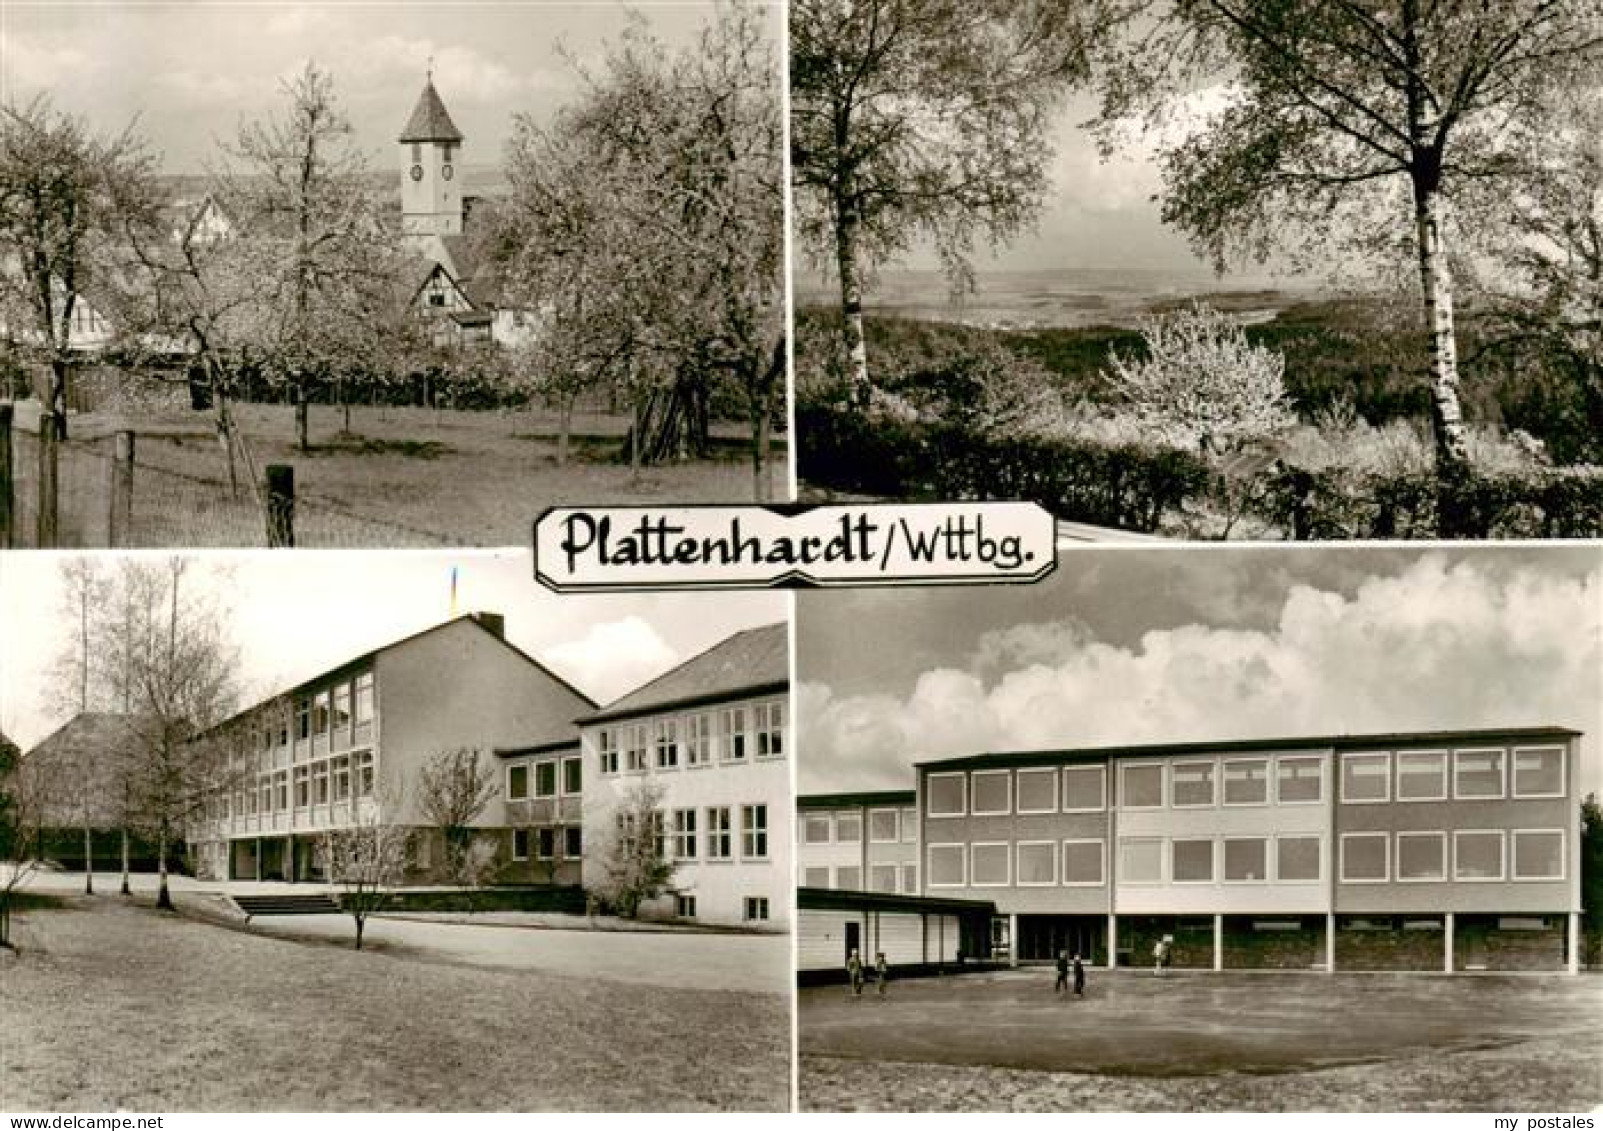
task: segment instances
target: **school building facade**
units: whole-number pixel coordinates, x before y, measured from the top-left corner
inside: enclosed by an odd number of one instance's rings
[[[802,795],[797,797],[796,885],[810,889],[919,895],[919,820],[914,790],[896,790],[847,793]]]
[[[789,656],[788,626],[782,623],[741,631],[605,707],[578,719],[586,786],[584,883],[592,888],[608,866],[608,842],[627,833],[620,824],[641,790],[652,796],[661,824],[655,833],[664,856],[673,861],[672,893],[646,905],[641,913],[777,933],[789,929],[792,890],[791,831],[793,821],[788,720]]]
[[[924,895],[994,902],[997,909],[996,945],[1014,961],[1046,961],[1064,948],[1107,966],[1148,964],[1156,941],[1168,937],[1173,965],[1203,969],[1438,970],[1578,969],[1580,898],[1579,732],[1557,726],[986,754],[929,761],[916,766]]]

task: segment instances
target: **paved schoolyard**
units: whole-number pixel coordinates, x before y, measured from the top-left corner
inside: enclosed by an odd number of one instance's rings
[[[1085,1000],[1054,994],[1051,967],[892,982],[888,996],[853,998],[840,986],[806,988],[799,993],[800,1052],[848,1058],[1150,1076],[1283,1072],[1374,1060],[1429,1049],[1477,1048],[1566,1034],[1594,1041],[1603,1011],[1603,979],[1590,977],[1263,974],[1172,973],[1161,980],[1144,971],[1091,971]]]

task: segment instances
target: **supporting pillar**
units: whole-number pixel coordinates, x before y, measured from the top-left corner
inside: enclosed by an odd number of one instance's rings
[[[1008,916],[1009,934],[1009,966],[1016,967],[1019,963],[1018,915],[1011,912]]]
[[[1223,937],[1223,915],[1216,913],[1213,918],[1213,970],[1217,972],[1223,970],[1224,966]]]
[[[1110,912],[1107,916],[1107,967],[1111,970],[1117,967],[1117,934],[1116,915]]]
[[[1578,912],[1571,911],[1568,916],[1567,933],[1567,973],[1574,975],[1579,973],[1580,930],[1579,931],[1580,916]]]
[[[1335,945],[1335,928],[1336,918],[1334,914],[1328,911],[1326,915],[1325,938],[1325,969],[1327,973],[1334,973],[1336,968]]]
[[[1454,949],[1455,917],[1453,912],[1446,912],[1444,919],[1444,972],[1452,973],[1454,969]]]
[[[263,866],[262,855],[264,848],[263,838],[258,836],[255,840],[255,879],[259,884],[263,878]]]

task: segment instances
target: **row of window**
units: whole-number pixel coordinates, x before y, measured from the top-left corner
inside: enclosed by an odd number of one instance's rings
[[[1345,803],[1463,799],[1521,799],[1562,798],[1565,794],[1565,752],[1562,746],[1448,749],[1349,753],[1341,757],[1341,800]],[[1286,755],[1131,761],[1119,762],[1118,807],[1126,810],[1316,804],[1324,803],[1324,757],[1317,755]],[[928,773],[925,779],[926,809],[930,817],[990,816],[1098,812],[1108,807],[1106,766],[1092,765]]]
[[[800,818],[800,837],[804,844],[860,844],[863,838],[863,817],[860,811],[848,810],[837,812],[804,812]],[[868,839],[870,843],[916,843],[918,836],[917,809],[873,808],[868,811]]]
[[[862,867],[856,865],[840,866],[833,869],[827,866],[808,866],[802,869],[800,879],[803,886],[828,889],[908,894],[919,895],[917,863],[869,864],[866,888],[864,884]]]
[[[373,751],[365,750],[353,755],[340,755],[309,764],[258,775],[253,785],[230,792],[220,790],[208,799],[206,814],[211,819],[274,814],[304,809],[314,805],[347,802],[353,797],[364,798],[372,796],[375,782],[375,759]]]
[[[769,817],[766,803],[735,806],[716,806],[703,808],[678,808],[656,815],[657,853],[664,858],[680,861],[724,861],[736,859],[737,837],[736,816],[739,820],[738,837],[739,858],[748,861],[766,860],[769,855]],[[632,835],[632,814],[618,814],[620,831],[626,837]]]
[[[776,758],[784,756],[784,709],[782,700],[745,707],[729,708],[714,712],[700,712],[598,729],[595,737],[601,774],[634,773],[710,765],[715,762],[740,763],[752,758]]]
[[[575,756],[531,763],[526,762],[510,764],[506,769],[505,796],[510,801],[551,798],[559,796],[579,796],[582,792],[582,757]]]
[[[1558,829],[1525,829],[1517,830],[1453,830],[1450,840],[1446,831],[1429,831],[1345,833],[1341,837],[1340,879],[1346,883],[1443,882],[1450,878],[1458,882],[1535,881],[1559,881],[1565,878],[1565,833]]]
[[[742,903],[743,920],[747,922],[762,922],[770,919],[770,906],[768,896],[745,896]],[[695,895],[681,893],[676,896],[676,914],[680,919],[693,919],[697,917],[697,901]]]
[[[539,861],[550,861],[558,859],[559,846],[561,851],[560,858],[572,861],[581,860],[583,855],[583,835],[581,826],[518,828],[513,829],[512,858],[517,861],[524,861],[530,858],[532,846],[534,858]]]
[[[371,742],[375,697],[373,672],[367,671],[308,695],[296,696],[287,709],[263,711],[256,725],[256,747],[264,753],[293,745],[296,758],[317,756]]]

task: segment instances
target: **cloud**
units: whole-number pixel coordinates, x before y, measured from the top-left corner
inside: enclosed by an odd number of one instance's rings
[[[52,46],[29,37],[7,35],[0,51],[0,72],[4,77],[3,86],[7,94],[16,91],[58,90],[67,86],[81,84],[85,78],[101,70],[99,61],[77,46]]]
[[[601,703],[608,703],[674,666],[681,659],[650,623],[638,616],[631,615],[622,619],[594,624],[579,639],[547,647],[542,657],[554,669]]]
[[[334,23],[330,13],[320,6],[294,5],[277,12],[265,23],[264,28],[271,35],[294,37],[315,31],[324,31]]]
[[[162,72],[154,78],[155,84],[171,92],[186,101],[209,106],[221,102],[230,102],[257,95],[261,89],[260,82],[242,79],[238,74],[222,74],[183,70]]]
[[[386,81],[413,78],[421,80],[432,59],[434,83],[450,103],[494,102],[533,87],[532,81],[504,64],[469,47],[440,43],[431,38],[413,38],[391,34],[354,44],[347,58],[341,61],[341,75],[348,74],[352,90]]]
[[[907,695],[836,696],[825,683],[803,683],[798,719],[804,790],[907,786],[912,762],[954,754],[1115,744],[1551,723],[1595,730],[1603,595],[1597,572],[1579,581],[1524,569],[1494,576],[1467,562],[1452,567],[1433,554],[1390,577],[1368,579],[1349,596],[1305,585],[1290,589],[1271,628],[1243,630],[1188,624],[1148,632],[1131,646],[1113,646],[1090,638],[1071,621],[1023,625],[982,637],[964,666],[925,671]]]

